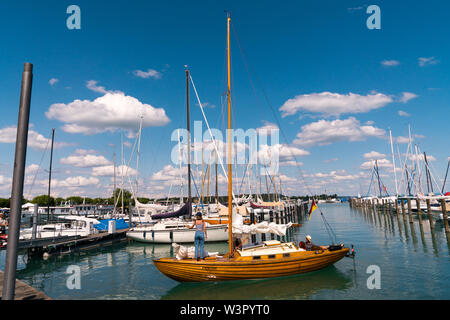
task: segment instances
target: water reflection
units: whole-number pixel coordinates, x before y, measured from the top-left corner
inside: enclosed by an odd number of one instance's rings
[[[210,299],[223,300],[260,299],[307,299],[323,290],[344,290],[353,286],[353,282],[352,278],[342,273],[334,265],[327,268],[313,273],[272,279],[236,281],[208,283],[181,283],[165,294],[162,298],[164,300],[181,300],[185,299],[204,300],[212,300]]]

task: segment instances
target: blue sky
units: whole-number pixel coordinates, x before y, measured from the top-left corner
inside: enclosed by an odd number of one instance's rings
[[[160,112],[159,116],[150,116],[148,124],[143,130],[140,174],[141,196],[167,196],[171,184],[177,186],[179,174],[170,159],[170,153],[175,144],[169,138],[174,129],[185,126],[185,88],[184,65],[188,64],[202,101],[208,103],[206,110],[210,125],[223,130],[222,96],[226,89],[226,22],[224,9],[231,10],[233,26],[238,38],[232,33],[234,127],[248,129],[279,122],[285,137],[280,143],[301,154],[301,150],[309,153],[298,158],[308,189],[304,185],[295,166],[281,167],[282,180],[286,193],[335,192],[342,194],[366,193],[371,171],[363,164],[371,159],[370,151],[378,151],[384,181],[390,192],[394,192],[390,148],[387,137],[390,127],[402,155],[408,146],[397,137],[407,137],[409,124],[419,149],[429,154],[436,180],[444,176],[448,157],[449,81],[448,4],[442,1],[408,2],[379,1],[372,3],[358,1],[231,1],[223,2],[213,1],[128,1],[40,1],[3,1],[0,5],[0,111],[0,196],[9,196],[15,143],[10,139],[11,127],[16,126],[23,62],[34,63],[34,73],[30,120],[36,146],[28,148],[27,161],[29,167],[25,196],[45,193],[46,174],[41,168],[31,189],[34,173],[32,169],[39,165],[51,128],[56,128],[55,141],[59,144],[54,153],[54,194],[64,196],[76,194],[94,197],[109,195],[112,187],[110,172],[106,173],[115,152],[120,160],[121,131],[128,143],[134,144],[134,138],[127,138],[134,114],[124,111],[127,119],[122,118],[119,106],[111,116],[114,126],[107,127],[103,116],[88,109],[89,124],[77,122],[77,112],[64,114],[64,107],[71,106],[76,110],[75,100],[85,101],[85,107],[107,94],[121,93],[138,104],[148,105]],[[67,6],[77,4],[81,10],[81,31],[66,28]],[[381,30],[368,30],[366,9],[371,3],[381,8]],[[201,120],[200,110],[191,91],[192,120]],[[50,116],[49,110],[60,103],[59,111]],[[42,161],[43,168],[48,168],[48,151]],[[129,157],[132,148],[125,146],[125,157]],[[167,174],[167,182],[158,178]]]

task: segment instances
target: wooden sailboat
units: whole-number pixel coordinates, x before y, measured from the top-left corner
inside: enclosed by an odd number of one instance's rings
[[[234,248],[232,229],[232,173],[231,150],[231,130],[228,131],[228,233],[229,252],[222,257],[208,257],[199,261],[190,258],[178,260],[174,258],[166,258],[154,259],[153,262],[160,272],[177,281],[186,282],[220,281],[227,280],[259,279],[293,275],[318,270],[337,262],[349,253],[349,249],[339,245],[331,246],[327,249],[312,251],[306,251],[291,242],[283,243],[275,240],[265,241],[260,244],[244,248]],[[228,105],[228,128],[231,129],[231,88],[230,65],[230,27],[231,17],[227,14],[227,47],[228,81],[227,95]]]

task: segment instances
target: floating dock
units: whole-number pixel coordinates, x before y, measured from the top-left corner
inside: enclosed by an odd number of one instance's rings
[[[32,287],[21,281],[16,279],[15,288],[15,296],[14,300],[51,300],[51,298],[46,295],[42,292]],[[4,271],[0,271],[0,300],[3,290]]]
[[[96,248],[108,246],[127,241],[126,235],[127,229],[120,229],[113,233],[102,232],[83,237],[81,236],[58,237],[47,239],[43,239],[23,240],[19,241],[18,248],[20,250],[27,250],[29,257],[46,257],[56,255],[61,255],[87,251]]]

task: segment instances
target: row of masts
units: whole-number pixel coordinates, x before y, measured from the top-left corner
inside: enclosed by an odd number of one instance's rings
[[[391,130],[389,130],[393,170],[394,175],[395,195],[397,196],[404,195],[413,196],[413,188],[416,195],[421,195],[425,194],[422,182],[422,176],[425,174],[427,194],[431,195],[435,194],[435,188],[438,184],[432,174],[426,152],[421,153],[417,144],[416,143],[413,147],[410,127],[409,129],[409,142],[405,156],[405,159],[402,163],[400,154],[398,150],[398,157],[400,160],[400,166],[402,173],[400,184],[397,178],[397,170]],[[388,195],[387,190],[381,179],[379,171],[378,160],[374,160],[374,165],[371,174],[376,176],[378,187],[378,195],[380,198],[384,195]],[[436,190],[443,197],[450,164],[450,159],[449,157],[445,176],[441,188]],[[408,157],[412,161],[408,167]],[[421,160],[424,168],[422,172],[421,168]],[[369,187],[368,194],[370,193],[371,184]]]

